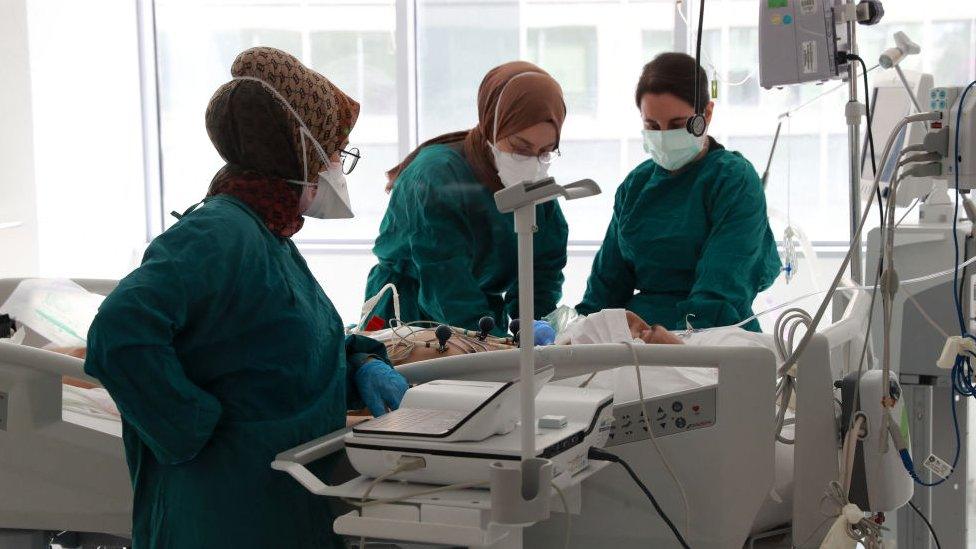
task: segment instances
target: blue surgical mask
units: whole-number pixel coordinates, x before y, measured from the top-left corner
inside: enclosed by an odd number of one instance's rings
[[[669,171],[675,171],[685,166],[697,157],[704,147],[706,136],[696,137],[683,128],[670,130],[642,130],[644,149],[658,165]]]

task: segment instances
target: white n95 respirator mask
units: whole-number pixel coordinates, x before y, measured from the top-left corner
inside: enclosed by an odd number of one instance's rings
[[[498,147],[498,131],[499,109],[504,91],[513,80],[522,76],[541,73],[525,72],[513,75],[499,93],[495,108],[492,140],[490,144],[499,178],[505,187],[510,187],[525,182],[535,182],[548,177],[548,164],[543,163],[537,157],[523,155],[501,151]]]
[[[302,150],[303,163],[305,163],[305,138],[312,140],[313,145],[326,169],[318,173],[317,182],[313,183],[302,181],[290,181],[305,187],[299,204],[301,215],[321,219],[345,219],[354,217],[351,206],[346,179],[342,169],[341,163],[331,162],[311,135],[307,135],[306,131],[303,126],[301,130],[303,151]],[[307,175],[307,162],[304,170]]]
[[[548,174],[548,165],[544,164],[536,157],[505,152],[498,149],[496,145],[492,144],[491,148],[500,180],[506,188],[524,182],[534,182],[546,178]]]
[[[354,214],[351,209],[346,179],[340,163],[330,163],[324,171],[318,173],[318,184],[305,184],[299,206],[302,215],[320,219],[340,219],[353,218]]]
[[[668,171],[675,171],[685,166],[697,157],[705,145],[706,135],[697,137],[690,133],[684,128],[669,130],[642,130],[644,151],[649,154],[654,162]]]

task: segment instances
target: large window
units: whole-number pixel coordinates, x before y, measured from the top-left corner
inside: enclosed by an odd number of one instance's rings
[[[577,114],[594,114],[597,108],[598,90],[597,59],[598,48],[596,27],[589,26],[567,27],[533,28],[528,29],[528,59],[533,62],[547,69],[562,86],[568,109]]]
[[[453,2],[449,0],[417,0],[416,28],[418,107],[418,130],[421,141],[441,134],[473,127],[477,122],[476,98],[479,84],[486,72],[500,63],[519,58],[519,4],[515,1],[491,1]]]
[[[649,62],[656,54],[675,50],[674,33],[673,29],[662,30],[654,29],[642,30],[642,59]]]
[[[767,196],[770,206],[786,215],[817,242],[843,242],[849,239],[847,144],[844,104],[847,100],[847,89],[836,82],[795,86],[778,90],[762,90],[758,85],[757,66],[757,28],[758,4],[752,1],[726,0],[708,3],[703,44],[704,63],[710,78],[718,75],[719,83],[714,122],[710,132],[727,145],[742,152],[761,173],[766,166],[773,135],[782,114],[805,104],[783,121],[781,139],[771,167]],[[922,4],[913,2],[887,3],[884,23],[872,27],[858,26],[859,51],[870,67],[876,64],[881,52],[894,44],[894,31],[904,31],[922,47],[922,53],[906,60],[903,66],[909,70],[920,70],[934,74],[937,85],[958,85],[973,78],[976,65],[973,31],[976,3],[962,4],[941,1]],[[872,79],[881,75],[883,71],[875,70],[869,75]]]
[[[210,97],[217,87],[231,78],[230,65],[238,53],[252,46],[274,46],[290,53],[324,75],[361,104],[361,115],[351,136],[351,144],[363,150],[363,160],[349,177],[351,198],[358,218],[350,222],[335,221],[308,223],[300,234],[302,241],[344,241],[372,238],[385,208],[385,171],[398,161],[397,138],[397,103],[395,37],[395,8],[393,0],[364,2],[269,2],[229,1],[189,2],[178,0],[157,0],[156,9],[162,162],[162,211],[181,211],[202,198],[213,175],[223,163],[208,140],[203,116]]]
[[[563,181],[593,177],[605,191],[599,198],[564,204],[576,256],[567,272],[567,303],[579,298],[588,271],[589,257],[604,235],[616,187],[635,166],[646,159],[640,140],[641,122],[632,96],[642,65],[662,51],[692,51],[696,7],[693,0],[682,3],[691,16],[679,14],[671,0],[290,0],[155,0],[162,163],[162,211],[181,210],[202,197],[213,174],[223,164],[206,137],[202,116],[212,92],[229,78],[230,63],[241,49],[264,44],[287,50],[328,77],[362,104],[361,118],[351,137],[364,159],[349,179],[356,220],[310,221],[298,237],[313,269],[328,287],[344,315],[354,315],[372,259],[368,251],[386,207],[385,172],[417,143],[444,133],[467,129],[477,123],[476,94],[484,74],[495,65],[520,58],[535,62],[555,76],[564,88],[569,113],[562,133],[561,155],[550,172]],[[767,191],[776,236],[780,238],[786,218],[801,227],[816,242],[845,242],[849,228],[846,129],[843,111],[847,91],[835,81],[765,91],[758,86],[758,3],[753,0],[717,0],[707,3],[702,61],[718,95],[710,134],[751,161],[759,172],[764,170],[780,114],[805,104],[784,121],[778,150],[773,159]],[[904,68],[934,73],[937,84],[959,84],[976,76],[976,2],[888,2],[883,24],[859,28],[860,54],[872,65],[898,29],[904,31],[922,46],[922,53],[905,61]]]
[[[524,25],[528,27],[527,57],[552,73],[563,86],[568,106],[568,118],[564,126],[561,147],[562,155],[552,167],[552,174],[565,181],[586,177],[596,180],[604,190],[602,195],[584,202],[564,204],[572,241],[580,243],[598,243],[603,237],[611,214],[615,189],[630,170],[646,158],[643,152],[635,155],[630,143],[640,137],[641,122],[632,96],[643,64],[660,52],[674,50],[674,11],[671,3],[653,2],[598,2],[562,6],[560,16],[552,17],[553,5],[547,2],[530,2],[524,10]],[[576,275],[585,279],[588,268]]]
[[[393,31],[328,31],[311,33],[309,39],[313,66],[331,79],[353,97],[360,98],[364,113],[371,117],[396,115],[396,71]]]
[[[398,133],[398,98],[395,42],[396,12],[394,0],[303,2],[235,0],[190,2],[182,0],[157,0],[155,4],[162,164],[162,211],[181,211],[203,197],[215,172],[224,164],[207,138],[203,114],[214,90],[231,78],[230,65],[238,53],[252,46],[272,46],[287,51],[321,73],[361,104],[360,118],[350,137],[351,145],[361,148],[363,159],[348,179],[355,220],[309,221],[297,237],[315,273],[346,319],[350,321],[361,304],[366,275],[371,264],[365,249],[375,235],[386,206],[385,171],[399,162]],[[166,215],[165,226],[175,221]],[[322,242],[332,243],[323,249]]]

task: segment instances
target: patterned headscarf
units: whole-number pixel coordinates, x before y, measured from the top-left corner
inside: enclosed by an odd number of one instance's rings
[[[496,67],[487,73],[479,86],[477,107],[479,118],[478,125],[468,130],[441,135],[422,144],[400,164],[389,171],[387,190],[391,189],[395,179],[413,160],[424,147],[434,144],[448,144],[462,142],[465,157],[479,181],[494,192],[503,188],[489,146],[496,139],[500,140],[539,123],[548,122],[554,126],[557,136],[557,147],[562,125],[566,116],[566,108],[561,87],[546,71],[531,63],[522,61],[514,61]],[[494,137],[496,106],[499,117],[497,127],[498,135]]]
[[[272,231],[282,236],[292,236],[303,224],[299,203],[302,188],[285,180],[314,181],[316,174],[325,168],[319,154],[306,137],[303,148],[301,125],[292,112],[298,115],[312,137],[330,158],[342,148],[358,117],[360,106],[322,75],[306,67],[292,55],[274,48],[258,47],[241,52],[232,64],[231,74],[236,78],[217,89],[206,111],[207,132],[217,151],[227,163],[214,177],[208,195],[228,194],[243,201],[261,216]]]

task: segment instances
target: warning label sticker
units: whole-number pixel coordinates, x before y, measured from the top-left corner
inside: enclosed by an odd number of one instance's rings
[[[952,468],[950,464],[933,454],[931,454],[925,461],[923,465],[934,474],[944,479],[949,477],[952,472]]]
[[[801,66],[803,74],[809,74],[816,73],[818,69],[817,63],[817,45],[816,41],[806,41],[801,43]]]
[[[801,13],[808,15],[812,14],[816,11],[817,5],[817,0],[800,0],[800,5]]]

